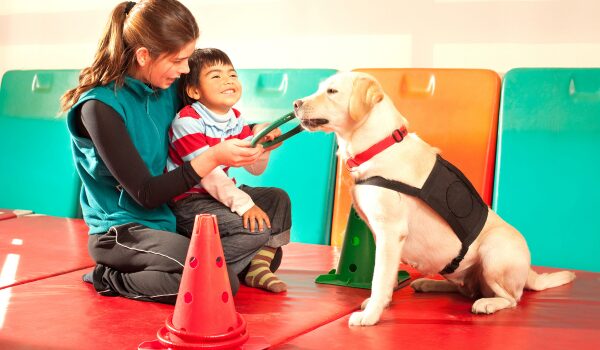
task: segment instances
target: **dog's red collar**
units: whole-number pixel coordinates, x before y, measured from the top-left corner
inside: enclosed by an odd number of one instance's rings
[[[366,150],[346,160],[346,164],[348,168],[351,172],[353,168],[357,167],[392,145],[400,142],[404,139],[407,134],[407,130],[405,126],[402,127],[393,131],[391,135],[378,142]]]

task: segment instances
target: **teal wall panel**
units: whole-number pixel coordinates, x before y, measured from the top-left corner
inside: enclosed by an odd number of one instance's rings
[[[7,71],[3,76],[0,91],[0,164],[2,164],[0,174],[0,208],[32,210],[36,213],[59,216],[74,217],[79,216],[79,199],[80,181],[73,164],[69,136],[64,115],[59,115],[59,98],[67,89],[77,86],[78,70],[51,70],[39,71],[27,70],[25,71]]]
[[[600,102],[600,69],[515,69],[508,72],[504,78],[500,113],[493,207],[503,218],[518,229],[526,238],[532,254],[532,264],[538,265],[595,271],[600,271],[600,206],[597,201],[600,196]]]
[[[269,164],[265,172],[258,176],[251,175],[242,169],[231,169],[230,174],[235,177],[238,184],[266,187],[278,187],[284,189],[290,196],[292,204],[292,241],[299,242],[321,244],[328,244],[330,239],[336,160],[336,144],[333,134],[303,132],[284,142],[282,146],[272,151]],[[315,93],[320,82],[337,71],[329,69],[242,69],[237,71],[243,86],[242,98],[237,107],[249,122],[271,122],[292,110],[293,100]],[[282,130],[288,130],[296,124],[283,126]]]

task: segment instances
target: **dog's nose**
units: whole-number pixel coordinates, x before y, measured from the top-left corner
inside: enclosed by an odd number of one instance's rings
[[[297,110],[302,106],[303,102],[301,99],[296,99],[298,100],[294,101],[293,106],[294,106],[294,110]]]

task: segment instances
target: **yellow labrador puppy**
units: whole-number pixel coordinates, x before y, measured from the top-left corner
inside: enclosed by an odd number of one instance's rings
[[[523,289],[540,290],[569,283],[576,277],[572,272],[564,271],[540,275],[530,269],[530,254],[525,240],[517,230],[504,221],[483,202],[473,187],[459,170],[439,156],[439,150],[426,143],[415,134],[407,132],[407,121],[397,110],[376,80],[368,74],[352,72],[334,75],[323,83],[314,95],[295,101],[294,110],[305,129],[335,132],[339,146],[339,153],[350,169],[355,184],[351,190],[356,210],[369,226],[376,238],[376,255],[371,297],[363,302],[362,311],[351,314],[349,324],[365,326],[377,324],[384,309],[390,303],[400,262],[409,264],[425,275],[441,273],[446,280],[417,279],[410,286],[417,292],[459,292],[471,298],[478,298],[472,306],[472,312],[490,314],[505,308],[515,307],[522,295]]]

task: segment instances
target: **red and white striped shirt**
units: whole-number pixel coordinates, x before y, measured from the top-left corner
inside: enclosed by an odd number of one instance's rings
[[[240,112],[232,108],[229,113],[223,116],[213,113],[200,103],[196,102],[181,109],[174,119],[168,134],[170,142],[167,164],[167,172],[183,164],[183,162],[191,160],[211,147],[225,140],[234,138],[243,139],[251,139],[253,135],[250,128],[240,116]],[[173,199],[177,201],[194,193],[209,193],[201,183]],[[245,204],[243,209],[250,209],[245,207],[255,205],[250,201],[244,200]],[[228,167],[221,166],[220,170],[227,175]],[[234,211],[239,211],[234,208],[230,207]],[[229,179],[234,183],[235,179]]]

